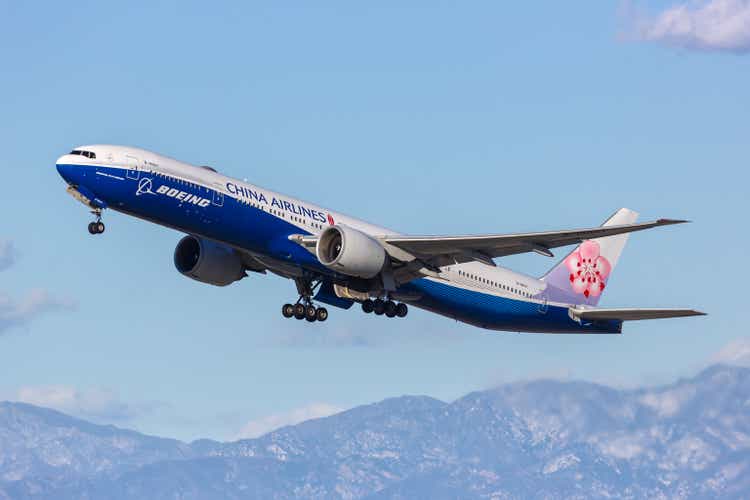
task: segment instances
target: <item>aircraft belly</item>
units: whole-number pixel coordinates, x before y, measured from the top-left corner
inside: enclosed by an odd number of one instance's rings
[[[568,307],[548,306],[544,312],[540,311],[539,304],[475,291],[434,280],[423,278],[410,283],[403,288],[423,294],[419,301],[409,302],[415,306],[460,321],[487,329],[517,332],[559,333],[618,333],[609,325],[578,324],[568,316]]]

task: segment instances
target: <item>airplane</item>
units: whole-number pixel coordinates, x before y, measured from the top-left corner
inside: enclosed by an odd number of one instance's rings
[[[326,322],[329,311],[318,303],[349,310],[356,302],[364,312],[392,318],[404,318],[412,306],[488,330],[537,333],[620,334],[624,321],[704,315],[699,310],[683,309],[597,308],[630,233],[688,221],[667,219],[636,223],[638,213],[623,207],[596,228],[510,234],[427,236],[404,235],[219,173],[214,167],[191,165],[144,149],[112,145],[79,146],[56,160],[57,171],[67,184],[67,192],[90,209],[95,219],[87,226],[91,235],[104,233],[103,213],[107,208],[185,233],[176,246],[173,261],[178,272],[195,280],[220,287],[230,285],[254,273],[272,273],[295,281],[298,301],[281,306],[282,316],[311,322]],[[495,258],[530,252],[552,258],[554,248],[577,245],[542,277],[528,276],[496,265]]]

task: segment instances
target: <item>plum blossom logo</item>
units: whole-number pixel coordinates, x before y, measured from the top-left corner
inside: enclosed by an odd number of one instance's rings
[[[606,286],[606,281],[611,271],[611,265],[607,259],[600,255],[600,245],[596,241],[588,240],[582,243],[577,250],[570,254],[565,260],[565,264],[570,272],[569,279],[573,290],[578,294],[582,294],[587,298],[591,296],[596,297],[600,295]]]

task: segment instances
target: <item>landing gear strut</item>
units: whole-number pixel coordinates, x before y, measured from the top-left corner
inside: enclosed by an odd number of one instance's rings
[[[311,323],[317,321],[323,322],[327,320],[329,315],[327,309],[323,307],[317,307],[313,304],[312,299],[315,288],[321,284],[319,283],[314,287],[309,280],[296,279],[297,289],[301,296],[295,304],[284,304],[282,308],[282,315],[287,318],[293,317],[298,320],[305,320]]]
[[[91,213],[96,216],[96,221],[92,222],[88,224],[88,230],[90,234],[94,235],[103,233],[106,229],[105,224],[101,221],[102,213],[101,209],[94,209]]]
[[[396,303],[391,300],[382,300],[380,297],[374,300],[368,299],[362,302],[362,308],[363,312],[368,313],[374,312],[377,315],[385,315],[390,318],[396,317],[403,318],[408,314],[408,308],[406,304],[402,303]]]

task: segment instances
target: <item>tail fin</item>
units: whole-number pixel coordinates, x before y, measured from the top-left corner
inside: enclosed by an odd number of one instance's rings
[[[547,291],[548,300],[573,304],[578,304],[595,306],[598,302],[618,261],[629,235],[629,233],[584,241],[540,279],[548,284]],[[626,208],[621,208],[602,225],[602,227],[636,223],[639,214]]]

